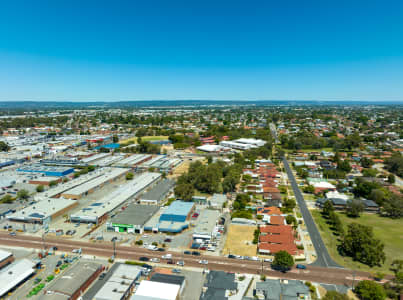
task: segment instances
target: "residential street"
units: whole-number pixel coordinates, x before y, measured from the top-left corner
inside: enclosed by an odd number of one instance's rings
[[[311,238],[313,244],[317,254],[317,260],[311,264],[315,266],[326,267],[330,267],[343,268],[332,260],[323,241],[311,215],[308,209],[304,199],[300,190],[297,184],[293,173],[286,158],[283,158],[283,163],[292,187],[295,196],[305,223]]]

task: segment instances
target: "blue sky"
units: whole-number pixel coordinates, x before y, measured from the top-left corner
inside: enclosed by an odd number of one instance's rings
[[[388,100],[403,100],[403,0],[380,1],[362,0],[336,1],[286,1],[225,1],[177,1],[173,0],[117,1],[78,1],[72,0],[26,1],[0,1],[0,101],[19,100],[96,101],[170,99],[255,99]]]

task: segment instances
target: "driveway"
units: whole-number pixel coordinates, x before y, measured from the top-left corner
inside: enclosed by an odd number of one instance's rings
[[[303,218],[315,249],[317,256],[317,260],[311,264],[315,266],[326,267],[332,267],[343,268],[332,260],[323,241],[314,221],[308,209],[304,199],[294,176],[287,160],[283,157],[283,163],[293,190],[295,196],[299,206]]]

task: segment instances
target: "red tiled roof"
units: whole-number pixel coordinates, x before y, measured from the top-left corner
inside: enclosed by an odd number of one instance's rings
[[[267,225],[265,226],[260,226],[260,231],[261,233],[276,234],[283,234],[292,233],[292,227],[288,225],[281,225],[275,226]]]
[[[259,243],[259,249],[266,250],[270,251],[270,253],[276,253],[282,250],[286,251],[290,254],[293,255],[297,254],[298,250],[295,244],[275,244],[263,243]]]

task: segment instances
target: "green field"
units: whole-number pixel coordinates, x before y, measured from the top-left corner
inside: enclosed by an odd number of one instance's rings
[[[337,250],[337,238],[330,230],[328,226],[318,210],[311,211],[313,217],[320,231],[323,240],[332,258],[341,265],[351,268],[360,269],[364,271],[375,272],[379,271],[385,273],[392,273],[389,269],[391,262],[395,259],[403,259],[403,219],[393,220],[393,219],[381,217],[376,214],[362,214],[360,218],[355,219],[349,218],[343,213],[337,213],[345,227],[350,223],[355,222],[364,225],[373,227],[374,235],[384,243],[385,247],[386,259],[383,266],[371,268],[361,263],[352,261],[352,259],[340,256]]]

